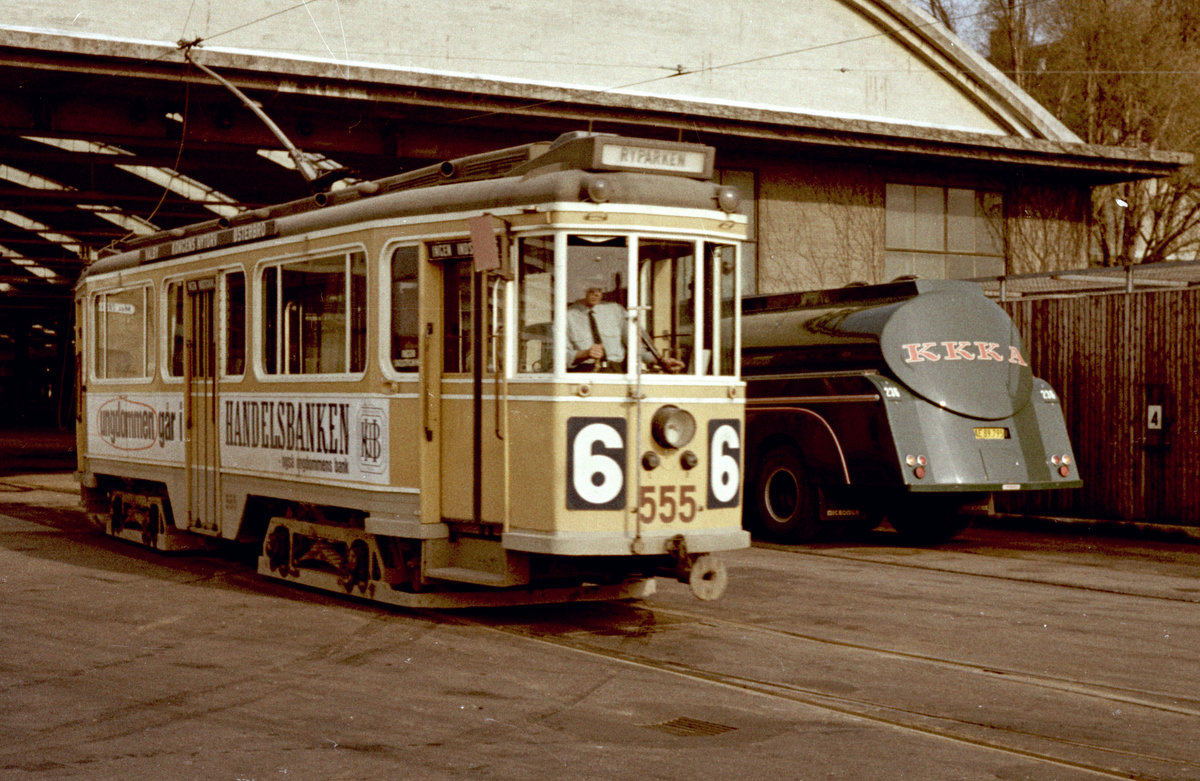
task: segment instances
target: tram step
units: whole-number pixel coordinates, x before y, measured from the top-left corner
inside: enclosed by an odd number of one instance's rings
[[[513,584],[504,573],[489,572],[463,567],[456,567],[450,566],[430,569],[425,573],[428,577],[443,580],[498,587],[505,587]]]

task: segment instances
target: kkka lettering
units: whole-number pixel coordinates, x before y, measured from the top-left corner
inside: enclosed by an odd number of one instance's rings
[[[979,341],[952,341],[911,343],[901,345],[904,355],[904,363],[909,364],[926,362],[951,361],[988,361],[1005,362],[1022,366],[1028,365],[1016,346],[1009,345],[1007,360],[998,348],[1002,346],[998,343]]]

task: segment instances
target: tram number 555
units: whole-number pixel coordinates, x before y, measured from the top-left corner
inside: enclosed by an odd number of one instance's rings
[[[689,484],[675,485],[641,486],[640,490],[639,507],[639,518],[644,524],[657,520],[667,524],[677,520],[686,523],[694,520],[697,510],[695,496],[696,486]]]

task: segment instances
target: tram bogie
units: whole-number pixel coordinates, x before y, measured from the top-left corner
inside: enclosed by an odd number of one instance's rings
[[[747,383],[747,523],[769,537],[794,542],[811,540],[834,528],[872,529],[885,519],[910,542],[925,544],[946,541],[967,527],[974,516],[990,512],[996,492],[1076,488],[1081,485],[1058,396],[1049,385],[1031,374],[1026,349],[1009,317],[972,282],[915,280],[798,294],[756,297],[744,301],[743,373]]]
[[[259,572],[308,586],[401,605],[452,606],[638,597],[651,593],[656,574],[679,577],[705,598],[717,597],[726,580],[714,553],[748,545],[740,517],[744,389],[738,375],[738,246],[746,231],[734,191],[713,183],[710,147],[573,133],[556,142],[485,155],[142,240],[88,268],[76,295],[81,386],[80,465],[85,501],[109,514],[109,533],[162,550],[233,539],[260,545]]]

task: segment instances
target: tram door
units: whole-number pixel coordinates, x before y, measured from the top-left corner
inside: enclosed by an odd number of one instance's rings
[[[215,534],[219,527],[219,467],[216,333],[214,323],[215,279],[207,278],[186,282],[185,371],[186,456],[188,529]]]
[[[505,499],[503,442],[497,421],[503,419],[500,403],[502,395],[497,379],[497,336],[495,324],[503,319],[498,310],[499,288],[490,277],[473,271],[471,257],[440,262],[443,282],[441,410],[441,516],[447,519],[495,524],[503,523]]]

